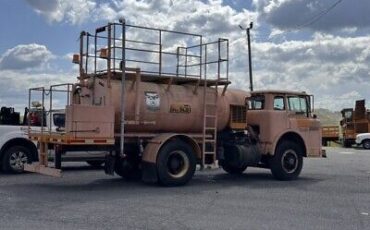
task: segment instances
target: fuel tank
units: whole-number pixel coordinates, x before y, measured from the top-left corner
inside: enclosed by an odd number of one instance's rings
[[[125,82],[125,132],[137,132],[141,133],[158,132],[173,132],[192,133],[201,132],[203,129],[203,114],[204,109],[203,86],[196,87],[196,84],[166,84],[126,79]],[[115,116],[115,125],[114,129],[116,133],[120,131],[121,84],[120,80],[112,80],[109,88],[106,79],[96,79],[94,83],[87,84],[79,90],[77,97],[74,98],[74,103],[89,105],[113,105]],[[245,106],[245,98],[250,94],[242,90],[228,89],[223,96],[222,91],[223,87],[219,87],[217,105],[217,126],[218,130],[222,130],[226,128],[230,121],[230,106]],[[213,88],[208,87],[206,93],[207,114],[212,114],[212,109],[216,108],[213,104],[215,103],[215,92]]]

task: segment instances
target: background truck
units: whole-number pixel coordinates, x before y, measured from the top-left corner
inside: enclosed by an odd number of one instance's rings
[[[340,129],[338,125],[328,125],[326,126],[322,126],[321,131],[322,129],[322,144],[323,146],[327,146],[329,142],[334,141],[334,142],[339,141]]]
[[[343,109],[341,112],[342,116],[342,120],[340,122],[341,127],[342,131],[342,141],[344,147],[349,147],[355,144],[356,135],[362,133],[366,133],[370,131],[370,112],[366,110],[365,104],[365,100],[357,100],[355,104],[355,109],[349,108]]]
[[[40,158],[38,163],[24,166],[26,170],[56,176],[61,176],[59,157],[65,151],[77,149],[103,149],[109,152],[105,162],[105,171],[109,174],[115,173],[127,179],[140,178],[145,182],[156,182],[162,185],[173,186],[186,184],[192,177],[198,164],[203,168],[221,166],[227,173],[242,173],[248,166],[270,168],[274,177],[280,180],[291,180],[297,178],[303,167],[303,157],[321,157],[321,129],[319,120],[312,114],[312,97],[304,92],[276,91],[255,91],[250,93],[242,90],[229,89],[229,41],[221,38],[213,42],[204,39],[201,35],[130,25],[121,19],[119,23],[112,23],[96,29],[94,34],[82,31],[80,37],[80,55],[74,55],[73,61],[79,65],[78,83],[70,85],[66,109],[66,126],[64,132],[54,132],[48,129],[41,132],[30,132],[29,137],[40,142]],[[56,156],[55,168],[50,168],[45,157],[50,144],[53,144]],[[53,95],[53,86],[44,89],[43,95]],[[137,37],[139,32],[147,35]]]

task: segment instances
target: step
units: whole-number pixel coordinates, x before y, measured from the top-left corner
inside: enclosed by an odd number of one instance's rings
[[[216,143],[216,140],[206,140],[208,139],[204,140],[205,143]]]
[[[216,155],[216,152],[213,152],[207,151],[202,153],[204,154],[202,155]]]
[[[216,118],[218,116],[214,115],[205,115],[205,118]]]

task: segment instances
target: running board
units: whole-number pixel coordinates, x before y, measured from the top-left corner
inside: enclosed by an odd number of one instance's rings
[[[30,172],[37,173],[44,175],[55,177],[62,177],[62,170],[53,168],[47,167],[38,163],[33,163],[31,164],[25,164],[24,167],[24,171]]]

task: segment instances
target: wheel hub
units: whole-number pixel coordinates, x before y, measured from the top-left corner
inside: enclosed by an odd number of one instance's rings
[[[26,164],[28,160],[26,154],[24,152],[18,151],[20,152],[15,152],[12,154],[11,154],[9,162],[10,162],[10,166],[15,170],[19,171],[23,169],[24,165],[25,164]]]
[[[184,152],[180,151],[175,151],[170,153],[168,158],[167,165],[168,172],[172,177],[177,178],[184,176],[186,174],[187,170],[189,167],[189,160]]]
[[[294,173],[298,167],[298,158],[297,154],[294,151],[290,150],[286,150],[288,151],[284,152],[282,159],[282,166],[284,171],[288,173]]]

